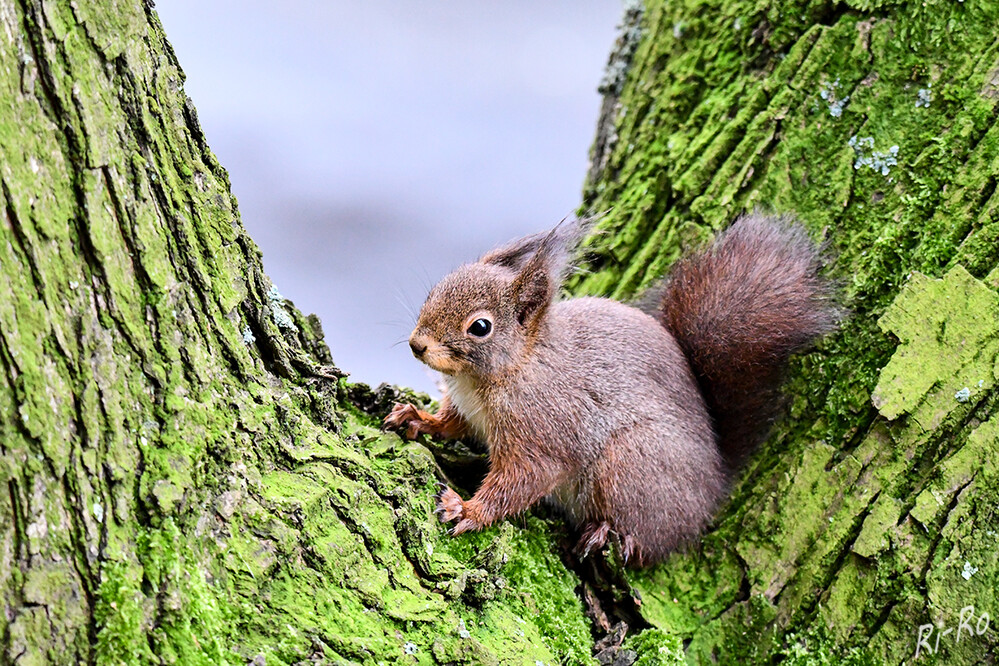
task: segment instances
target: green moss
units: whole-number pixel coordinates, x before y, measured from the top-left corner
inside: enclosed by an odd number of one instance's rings
[[[778,611],[771,602],[761,595],[754,595],[747,600],[735,604],[708,624],[705,629],[697,633],[687,649],[688,658],[701,662],[714,662],[730,659],[737,654],[742,663],[759,663],[766,659],[777,641],[778,633],[773,623]]]
[[[667,633],[657,629],[650,629],[629,637],[622,646],[625,650],[633,650],[636,656],[633,666],[663,666],[678,665],[686,663],[682,642],[678,636]]]
[[[881,378],[872,395],[872,402],[887,419],[895,419],[905,412],[929,431],[934,430],[947,415],[963,403],[973,404],[992,389],[996,380],[992,370],[999,351],[996,335],[999,330],[999,296],[958,264],[940,280],[931,280],[920,274],[914,274],[879,321],[880,326],[900,339],[902,345],[882,371]]]
[[[796,666],[875,666],[882,663],[865,650],[860,648],[843,649],[842,644],[826,632],[820,629],[806,634],[795,634],[788,637],[788,646],[779,653],[781,663]]]
[[[361,443],[372,460],[345,469],[325,462],[305,461],[290,471],[275,470],[261,478],[262,505],[251,525],[253,537],[229,540],[226,579],[234,594],[246,597],[252,611],[241,616],[241,652],[249,657],[257,652],[290,663],[310,653],[309,637],[329,647],[333,655],[362,662],[411,657],[418,663],[456,660],[461,663],[584,663],[589,661],[591,635],[574,590],[579,581],[567,573],[552,548],[552,539],[543,523],[532,517],[525,528],[504,524],[480,534],[451,538],[433,516],[434,462],[423,447],[375,432],[354,414],[344,436]],[[307,557],[308,569],[287,566],[284,561]],[[278,523],[267,517],[272,510],[284,518]],[[255,515],[242,507],[234,515]],[[459,600],[468,610],[454,612]],[[280,627],[299,627],[295,632]]]
[[[99,629],[94,661],[101,666],[145,662],[155,659],[147,638],[147,631],[150,613],[145,606],[145,599],[136,570],[120,562],[108,562],[102,570],[102,580],[97,592],[98,602],[95,611],[95,621]]]
[[[869,609],[868,600],[877,582],[875,573],[866,561],[848,554],[847,560],[843,563],[830,584],[819,605],[821,621],[817,626],[828,630],[828,634],[840,644],[844,643],[862,620],[864,612]]]
[[[148,533],[139,545],[140,555],[144,568],[144,579],[153,587],[155,595],[161,602],[156,624],[151,630],[149,641],[154,653],[167,662],[190,664],[218,664],[239,663],[239,659],[229,646],[233,644],[232,611],[209,580],[211,576],[192,556],[197,554],[189,546],[179,530],[172,522],[167,521],[162,529]]]

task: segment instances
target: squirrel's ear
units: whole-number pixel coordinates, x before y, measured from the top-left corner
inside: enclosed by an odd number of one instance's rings
[[[539,321],[554,297],[557,286],[553,281],[548,269],[545,253],[539,250],[527,262],[517,275],[511,286],[516,318],[520,324],[526,326],[529,332],[536,330]]]
[[[533,332],[548,306],[554,299],[570,267],[570,257],[579,242],[591,229],[595,218],[577,219],[568,219],[563,220],[549,232],[531,235],[492,251],[479,261],[506,267],[518,271],[511,288],[518,321]]]

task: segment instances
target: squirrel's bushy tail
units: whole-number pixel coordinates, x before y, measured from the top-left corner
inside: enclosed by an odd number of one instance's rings
[[[737,466],[766,434],[781,405],[779,387],[789,357],[835,327],[840,313],[831,300],[831,285],[819,276],[819,251],[802,227],[789,218],[752,214],[741,217],[707,249],[679,261],[673,268],[661,298],[661,320],[677,340],[694,370],[715,423],[721,449],[730,466]]]

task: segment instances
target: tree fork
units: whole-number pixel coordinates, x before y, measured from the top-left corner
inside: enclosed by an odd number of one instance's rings
[[[438,468],[428,450],[373,427],[391,396],[348,385],[334,368],[316,319],[303,316],[266,278],[258,249],[243,231],[225,172],[208,149],[174,55],[150,4],[0,0],[0,474],[7,491],[0,493],[0,663],[292,663],[321,658],[333,663],[592,663],[594,646],[579,577],[556,554],[567,537],[560,522],[529,515],[481,533],[450,539],[432,515]],[[921,626],[958,627],[972,604],[975,618],[998,613],[996,533],[999,348],[999,264],[998,8],[987,2],[895,4],[857,1],[754,4],[729,0],[696,7],[650,0],[629,5],[603,89],[606,96],[585,198],[588,208],[611,211],[588,246],[593,271],[573,284],[576,292],[630,297],[665,271],[685,247],[707,239],[742,211],[760,205],[793,212],[829,244],[852,318],[816,351],[798,359],[789,378],[790,414],[745,469],[726,508],[699,546],[648,572],[578,566],[602,605],[622,597],[648,628],[628,638],[618,655],[672,662],[704,660],[801,663],[821,659],[898,663],[913,660]],[[933,646],[949,664],[987,662],[998,646],[994,629]]]

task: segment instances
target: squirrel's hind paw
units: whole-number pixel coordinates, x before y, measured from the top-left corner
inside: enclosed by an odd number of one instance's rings
[[[469,518],[465,518],[460,521],[454,526],[450,532],[452,536],[456,536],[467,531],[472,531],[480,529],[481,525],[477,522]]]
[[[438,498],[438,505],[435,513],[439,514],[441,522],[449,522],[456,519],[460,519],[464,517],[464,511],[463,502],[461,498],[455,491],[446,486],[442,491]]]
[[[476,531],[483,528],[487,523],[483,521],[474,498],[468,502],[464,502],[458,494],[449,487],[445,487],[438,497],[438,505],[435,512],[443,523],[458,520],[457,524],[449,531],[453,537],[468,531]]]
[[[642,566],[644,562],[641,550],[633,537],[629,534],[624,536],[622,540],[622,555],[625,564],[633,564],[638,566]]]
[[[606,543],[610,529],[609,522],[603,521],[599,523],[590,523],[585,526],[576,545],[575,551],[580,558],[584,559],[590,555],[592,551],[599,551]]]

